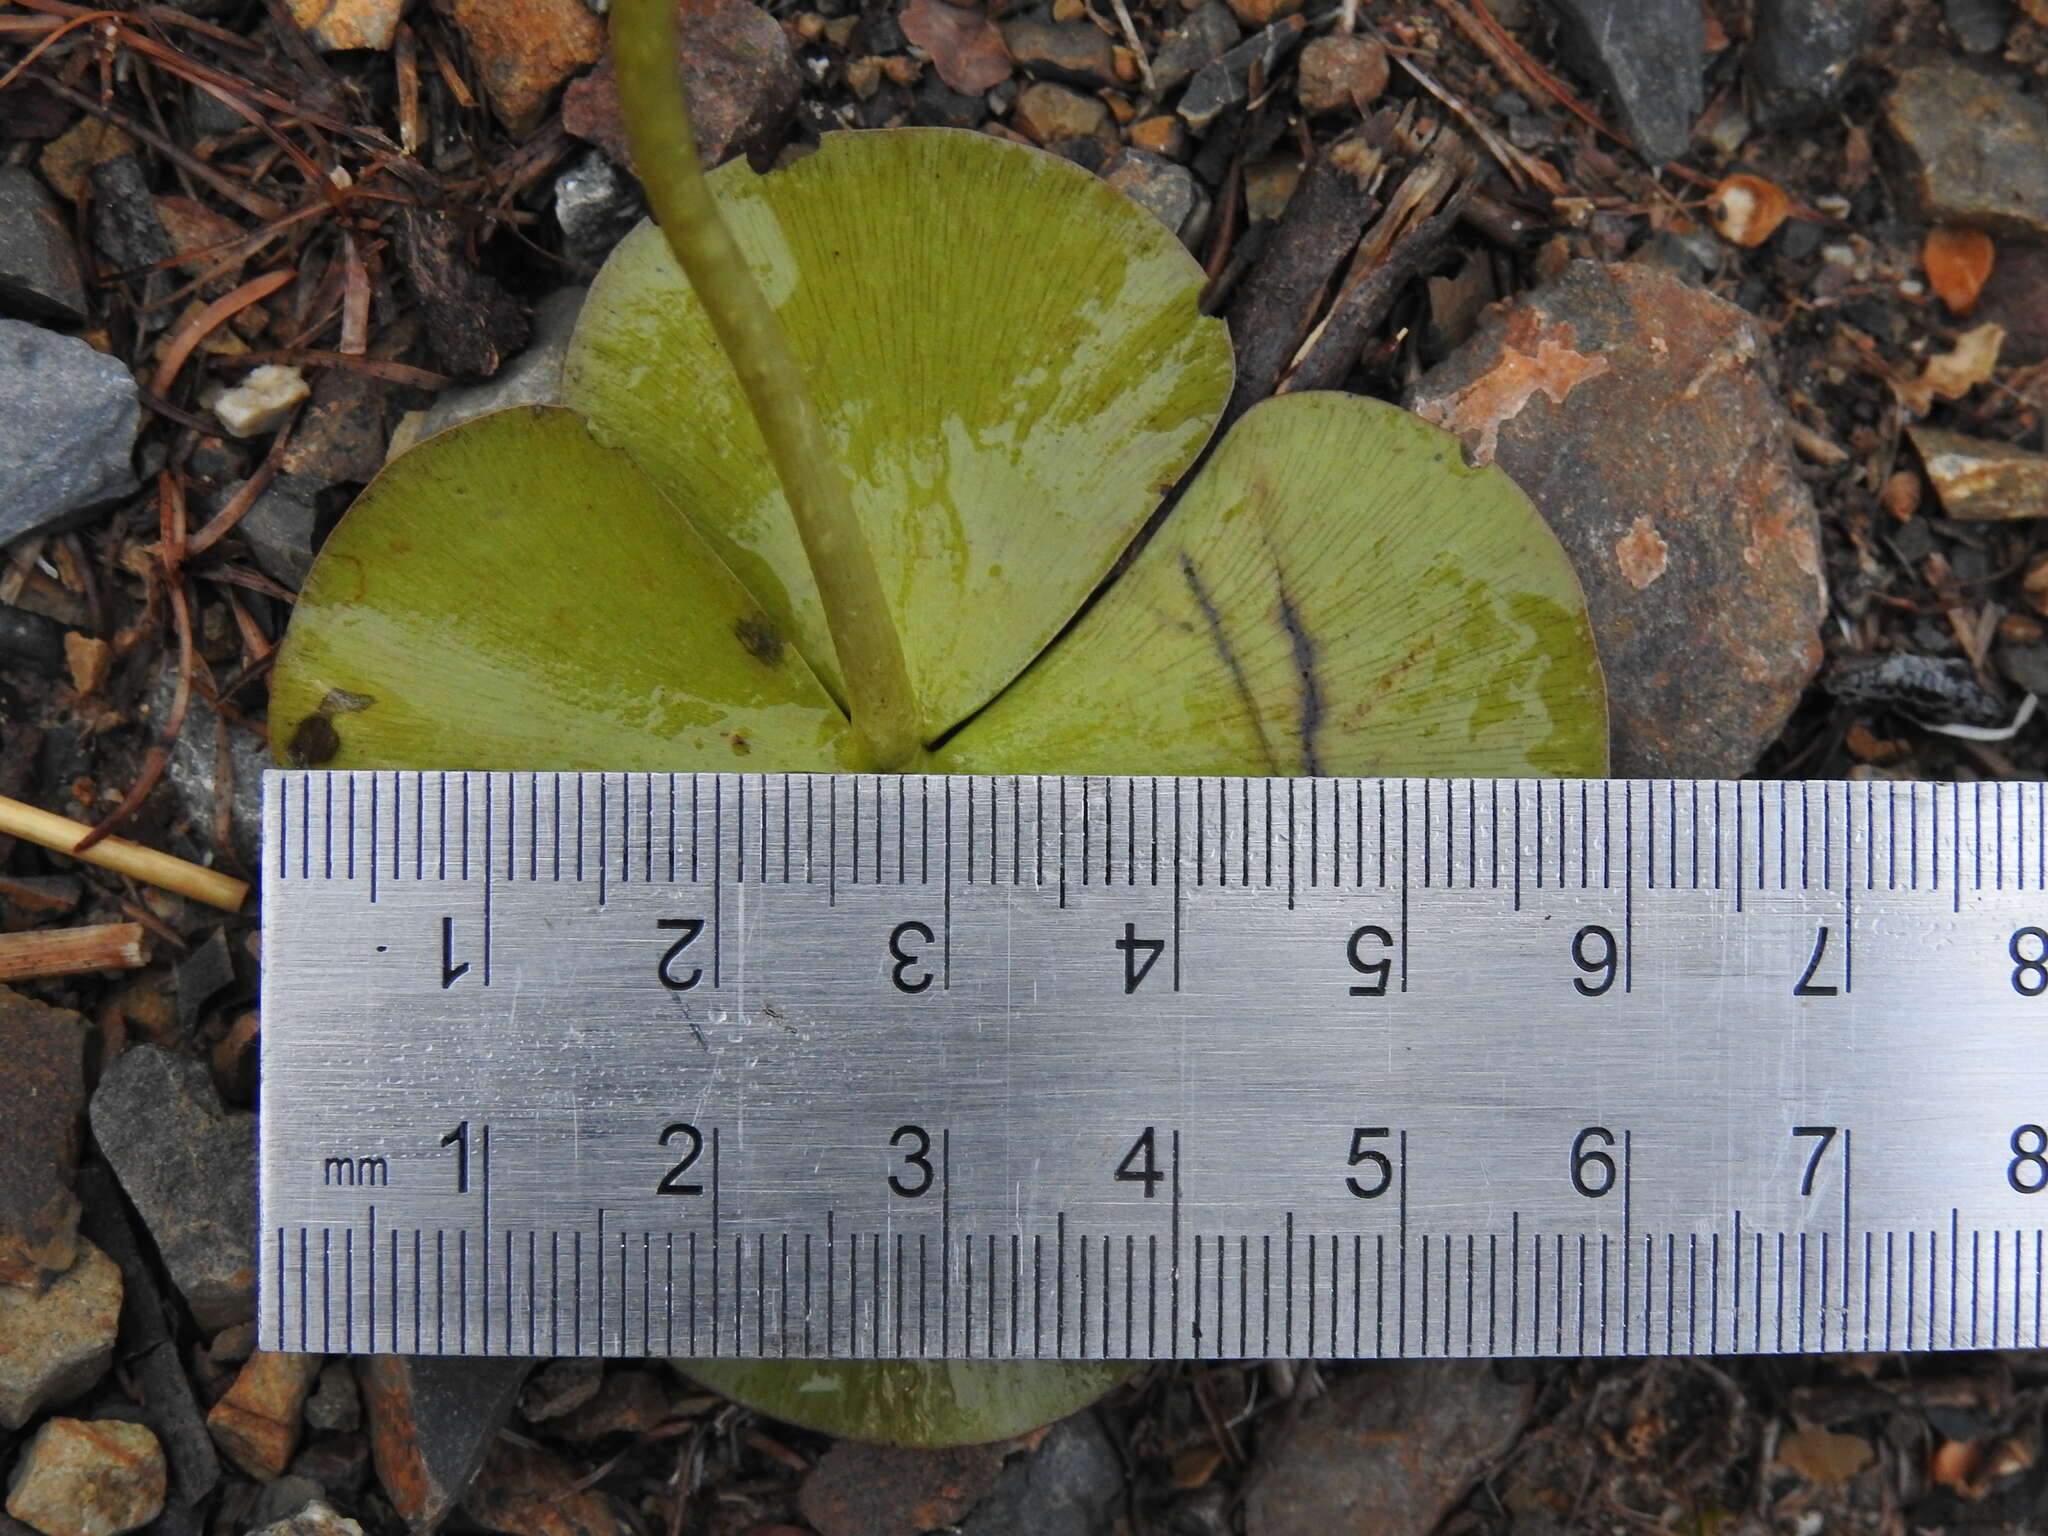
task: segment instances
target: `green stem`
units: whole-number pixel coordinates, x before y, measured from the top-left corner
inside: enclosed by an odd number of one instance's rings
[[[795,521],[823,606],[848,696],[849,711],[869,767],[884,771],[911,768],[923,755],[916,708],[899,635],[890,616],[877,566],[785,333],[713,201],[702,171],[678,71],[675,0],[612,0],[611,26],[622,112],[635,165],[664,237],[708,315],[749,403]]]

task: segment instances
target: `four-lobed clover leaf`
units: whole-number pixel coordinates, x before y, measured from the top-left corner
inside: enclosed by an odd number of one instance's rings
[[[1452,437],[1385,403],[1327,392],[1262,403],[1236,424],[1148,538],[1147,522],[1205,447],[1231,388],[1225,329],[1197,309],[1204,275],[1168,231],[1111,187],[1058,157],[974,133],[911,129],[828,136],[817,153],[765,178],[734,162],[711,175],[721,209],[796,348],[882,575],[934,769],[958,773],[1597,774],[1606,768],[1605,696],[1580,590],[1563,552],[1524,496],[1498,470],[1467,468]],[[272,683],[272,730],[281,756],[311,767],[837,771],[855,762],[837,660],[793,523],[732,367],[658,233],[646,225],[617,248],[588,298],[565,372],[567,407],[507,410],[431,438],[390,464],[338,525],[303,590]],[[1118,1378],[1117,1366],[703,1363],[698,1374],[779,1416],[840,1433],[926,1444],[1001,1437],[1080,1406]]]

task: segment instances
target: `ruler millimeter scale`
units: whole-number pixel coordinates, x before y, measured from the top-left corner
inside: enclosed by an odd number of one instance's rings
[[[1657,781],[1040,778],[356,772],[266,777],[259,1325],[267,1347],[314,1352],[973,1359],[1506,1356],[2038,1347],[2048,1288],[2048,791],[2041,785]]]

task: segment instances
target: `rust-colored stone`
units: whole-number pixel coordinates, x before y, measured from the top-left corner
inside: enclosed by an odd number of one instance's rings
[[[392,47],[404,0],[287,0],[293,20],[321,50],[384,49]]]
[[[1010,77],[1013,66],[1004,35],[981,7],[953,5],[944,0],[908,0],[898,20],[907,41],[929,52],[938,75],[949,88],[964,95],[979,95]]]
[[[1245,1509],[1248,1536],[1324,1536],[1336,1532],[1372,1532],[1379,1536],[1421,1536],[1435,1529],[1477,1479],[1516,1441],[1533,1403],[1533,1386],[1502,1383],[1488,1361],[1377,1363],[1347,1377],[1310,1405],[1253,1487]]]
[[[462,1499],[489,1446],[509,1416],[531,1361],[522,1359],[408,1356],[371,1356],[356,1361],[357,1378],[376,1474],[394,1508],[417,1532],[435,1529]]]
[[[798,1499],[799,1512],[821,1536],[870,1536],[876,1532],[918,1532],[954,1525],[994,1487],[1003,1460],[998,1447],[968,1446],[934,1450],[899,1448],[843,1440],[828,1450],[802,1484]]]
[[[1335,33],[1314,39],[1303,48],[1298,67],[1297,96],[1303,108],[1312,114],[1363,113],[1386,89],[1391,73],[1386,47],[1378,39],[1357,34]]]
[[[305,1399],[321,1367],[322,1356],[258,1351],[244,1365],[232,1386],[207,1415],[208,1430],[222,1453],[254,1478],[266,1481],[282,1475],[298,1442]]]
[[[623,1528],[604,1494],[594,1489],[578,1489],[578,1473],[566,1463],[538,1448],[501,1439],[493,1445],[464,1502],[464,1513],[480,1525],[509,1536],[612,1536]]]
[[[552,93],[570,76],[595,63],[604,53],[604,26],[580,0],[451,0],[452,15],[480,72],[482,86],[496,115],[515,134],[525,135],[538,126]]]
[[[678,18],[678,66],[696,133],[700,161],[707,169],[738,154],[767,155],[780,145],[783,130],[797,104],[802,80],[788,38],[774,19],[748,0],[681,0]],[[599,67],[569,87],[563,101],[563,125],[571,134],[597,144],[617,164],[630,166],[612,57],[607,53]]]
[[[1746,312],[1649,265],[1578,263],[1535,292],[1490,312],[1471,341],[1418,382],[1410,408],[1458,434],[1475,460],[1497,462],[1527,491],[1572,558],[1584,588],[1608,682],[1614,773],[1632,775],[1739,776],[1775,736],[1823,659],[1818,630],[1826,605],[1816,513],[1793,467],[1765,334]]]
[[[8,1107],[0,1117],[0,1275],[0,1286],[38,1290],[71,1267],[75,1256],[79,1205],[72,1191],[85,1101],[84,1062],[88,1028],[77,1013],[47,1006],[0,987],[0,1098]]]

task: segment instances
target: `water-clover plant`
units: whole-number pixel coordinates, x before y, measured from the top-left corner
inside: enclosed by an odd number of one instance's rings
[[[764,177],[738,161],[700,178],[672,68],[670,0],[614,0],[614,29],[635,153],[659,219],[625,239],[598,276],[570,347],[563,407],[506,410],[432,437],[398,458],[367,488],[327,542],[302,593],[273,677],[272,731],[281,758],[311,766],[401,768],[1236,774],[1599,774],[1607,762],[1604,692],[1580,590],[1560,547],[1520,491],[1497,470],[1467,467],[1454,438],[1386,403],[1327,392],[1259,404],[1231,429],[1156,527],[1147,524],[1207,445],[1233,381],[1225,328],[1197,310],[1204,274],[1166,229],[1113,188],[1059,157],[974,133],[919,129],[829,135],[812,155]],[[1107,1365],[696,1363],[698,1376],[774,1414],[835,1432],[921,1444],[999,1438],[1082,1406],[1124,1373]]]

